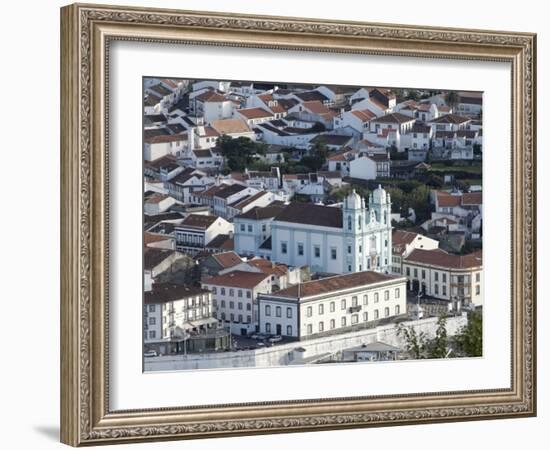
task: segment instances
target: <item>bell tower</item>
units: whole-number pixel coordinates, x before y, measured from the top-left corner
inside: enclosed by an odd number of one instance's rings
[[[343,226],[345,234],[352,234],[354,235],[362,233],[364,225],[364,220],[366,213],[364,198],[361,198],[354,189],[344,200],[343,211],[342,209],[343,217]]]
[[[377,224],[375,232],[379,241],[379,253],[377,260],[376,269],[379,271],[389,273],[391,272],[392,242],[391,209],[391,200],[390,196],[380,185],[373,192],[369,199],[369,211],[374,212]]]

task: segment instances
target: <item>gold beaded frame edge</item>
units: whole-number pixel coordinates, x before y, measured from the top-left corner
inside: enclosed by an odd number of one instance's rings
[[[74,446],[143,441],[303,431],[532,416],[536,414],[536,80],[536,35],[527,33],[442,28],[219,13],[75,4],[61,9],[61,414],[61,441]],[[243,47],[436,58],[504,61],[511,63],[512,77],[512,184],[510,188],[512,193],[512,348],[511,363],[512,385],[509,389],[312,400],[129,411],[109,410],[108,359],[108,139],[108,82],[109,44],[112,40],[218,45]]]

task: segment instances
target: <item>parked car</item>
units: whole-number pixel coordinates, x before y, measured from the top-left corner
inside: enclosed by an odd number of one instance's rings
[[[263,341],[259,341],[256,345],[258,346],[256,347],[265,347],[266,345],[267,344]]]
[[[159,356],[158,352],[154,350],[149,350],[144,352],[144,357],[154,357]]]
[[[276,335],[274,336],[273,336],[268,339],[270,343],[274,343],[282,341],[282,339],[283,339],[281,335]]]
[[[270,337],[270,335],[265,333],[255,333],[255,337],[253,337],[253,339],[260,340],[264,340]]]

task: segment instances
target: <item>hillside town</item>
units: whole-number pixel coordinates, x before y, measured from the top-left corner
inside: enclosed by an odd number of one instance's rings
[[[144,158],[143,236],[144,260],[143,335],[145,370],[230,368],[427,358],[481,356],[481,321],[483,305],[482,94],[477,92],[233,81],[144,78],[143,154]]]

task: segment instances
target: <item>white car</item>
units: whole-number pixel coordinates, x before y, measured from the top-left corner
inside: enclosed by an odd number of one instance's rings
[[[145,352],[144,353],[144,357],[154,357],[159,356],[157,351],[153,350],[149,350]]]
[[[268,339],[270,341],[268,342],[274,343],[282,341],[282,339],[283,339],[281,335],[277,335],[273,336]]]

